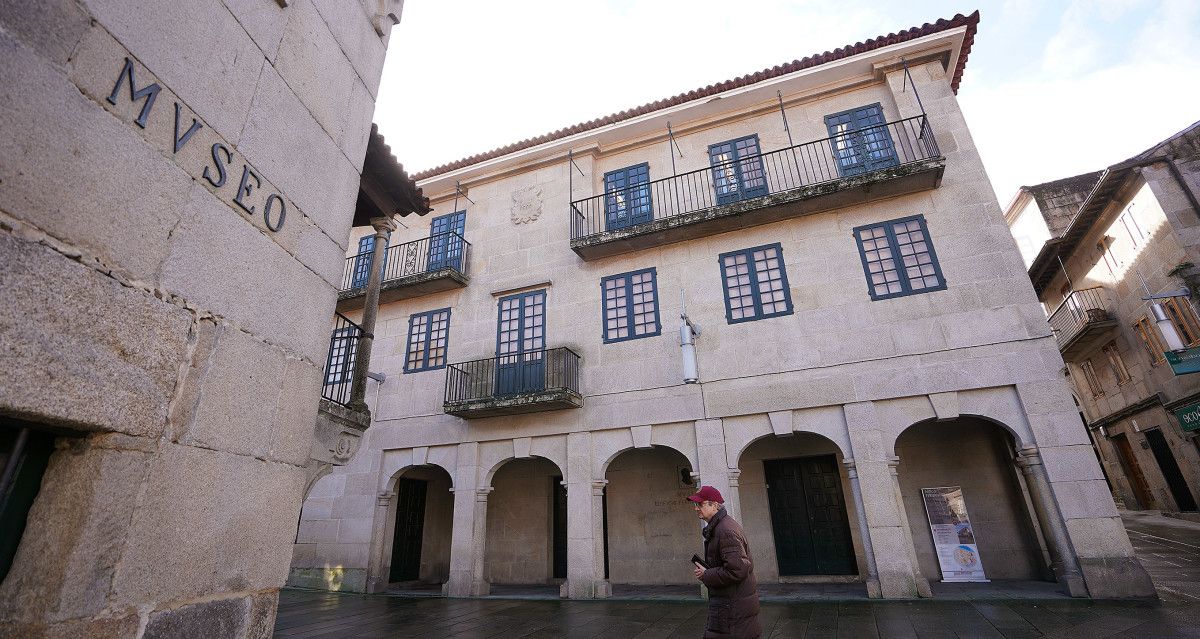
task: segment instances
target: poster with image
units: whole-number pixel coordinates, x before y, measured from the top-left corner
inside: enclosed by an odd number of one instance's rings
[[[930,525],[936,553],[942,573],[942,582],[988,582],[979,555],[974,534],[966,508],[961,486],[922,488],[922,496]]]

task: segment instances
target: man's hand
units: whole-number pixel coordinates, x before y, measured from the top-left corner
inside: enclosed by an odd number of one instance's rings
[[[694,574],[697,580],[701,579],[706,569],[697,565],[694,569]]]

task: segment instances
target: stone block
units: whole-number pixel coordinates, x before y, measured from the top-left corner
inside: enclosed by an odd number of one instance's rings
[[[296,544],[336,543],[338,539],[338,531],[341,520],[312,520],[302,519],[299,524],[296,540]]]
[[[1134,553],[1122,521],[1119,517],[1095,517],[1086,519],[1066,519],[1067,531],[1073,546],[1080,559],[1089,558],[1106,558],[1133,557]]]
[[[1088,480],[1075,482],[1060,482],[1052,485],[1059,508],[1064,519],[1114,518],[1119,516],[1111,494],[1105,482],[1100,480]]]
[[[226,324],[216,325],[204,322],[195,355],[184,384],[184,395],[191,404],[176,403],[180,410],[173,420],[174,440],[180,443],[258,457],[300,466],[307,460],[320,394],[320,371],[315,365],[287,356],[284,352]]]
[[[336,0],[315,0],[316,8],[323,18],[332,34],[370,93],[372,103],[378,91],[386,52],[386,45],[375,31],[371,23],[372,16],[366,11],[361,3],[343,2]]]
[[[339,139],[348,104],[357,76],[313,3],[301,2],[288,7],[289,17],[274,66],[288,86],[334,140]]]
[[[1097,599],[1119,599],[1142,598],[1152,599],[1158,596],[1149,575],[1135,556],[1104,558],[1079,558],[1079,564],[1090,596]]]
[[[57,65],[65,65],[77,43],[90,24],[90,19],[79,3],[72,0],[9,0],[0,5],[0,26],[38,54]]]
[[[139,616],[135,611],[127,614],[81,619],[75,619],[52,624],[30,623],[13,623],[6,621],[4,628],[5,636],[18,637],[37,637],[41,639],[77,639],[83,637],[90,639],[124,639],[137,636],[141,621]]]
[[[0,55],[6,62],[0,66],[0,127],[7,131],[23,131],[23,136],[0,136],[0,155],[21,160],[0,165],[0,210],[66,243],[88,261],[99,259],[103,265],[133,279],[151,283],[166,253],[171,230],[178,222],[190,179],[185,173],[165,162],[124,123],[115,120],[84,97],[56,69],[0,31]]]
[[[261,233],[243,224],[229,224],[229,209],[198,184],[192,186],[184,220],[174,232],[170,252],[163,266],[161,277],[163,286],[187,300],[190,304],[206,309],[263,339],[280,346],[315,363],[324,362],[328,348],[329,322],[335,302],[335,292],[329,285]],[[196,273],[219,272],[221,277],[197,277]]]
[[[134,435],[158,436],[164,427],[179,368],[185,362],[192,316],[184,309],[162,302],[148,293],[132,289],[41,244],[25,241],[8,234],[0,234],[0,290],[6,291],[5,302],[0,305],[0,332],[6,381],[0,385],[0,402],[10,413],[36,415],[38,419],[56,421],[79,428],[118,431]]]
[[[264,177],[286,193],[294,203],[345,250],[357,194],[360,176],[354,165],[273,68],[269,66],[264,69],[238,148],[260,171]],[[297,163],[313,168],[310,172],[297,170]],[[322,179],[314,179],[314,171],[318,171]]]
[[[51,458],[43,479],[43,486],[29,513],[28,523],[9,573],[0,588],[0,618],[7,623],[49,623],[95,615],[109,607],[109,588],[125,547],[125,538],[141,487],[150,467],[150,455],[144,451],[116,449],[112,446],[121,443],[110,436],[93,436],[56,451]]]
[[[287,576],[305,479],[303,469],[233,454],[165,443],[151,468],[138,509],[134,514],[121,563],[111,585],[114,604],[138,604],[171,601],[230,592],[276,588],[283,584]]]
[[[228,10],[247,32],[261,50],[267,60],[274,61],[287,23],[291,12],[276,2],[259,2],[255,0],[221,0]]]
[[[203,117],[205,121],[227,140],[238,143],[261,72],[265,65],[262,52],[231,12],[217,0],[200,0],[149,4],[125,2],[121,0],[92,0],[87,4],[94,17],[159,78]]]
[[[1039,449],[1049,480],[1054,483],[1066,481],[1099,480],[1104,479],[1094,451],[1090,445],[1076,445],[1072,446],[1044,446]]]
[[[207,639],[211,637],[240,637],[245,636],[243,632],[249,618],[250,606],[249,598],[221,599],[188,605],[176,609],[155,611],[149,615],[145,631],[141,636],[145,639]]]
[[[374,522],[372,518],[349,518],[341,520],[337,531],[337,542],[340,544],[370,544]]]

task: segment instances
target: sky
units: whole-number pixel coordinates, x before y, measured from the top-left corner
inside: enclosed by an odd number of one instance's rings
[[[767,0],[606,1],[520,0],[509,2],[462,0],[407,0],[401,22],[393,29],[375,114],[381,132],[405,169],[415,172],[669,96],[874,37],[980,9],[981,21],[957,97],[1002,207],[1018,188],[1100,169],[1130,157],[1200,119],[1200,0],[983,1],[963,4],[919,0],[843,3]]]

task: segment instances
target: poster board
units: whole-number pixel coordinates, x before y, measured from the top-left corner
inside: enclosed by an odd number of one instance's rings
[[[961,488],[957,486],[921,488],[922,496],[931,530],[937,558],[941,569],[943,582],[988,582],[981,561]]]

